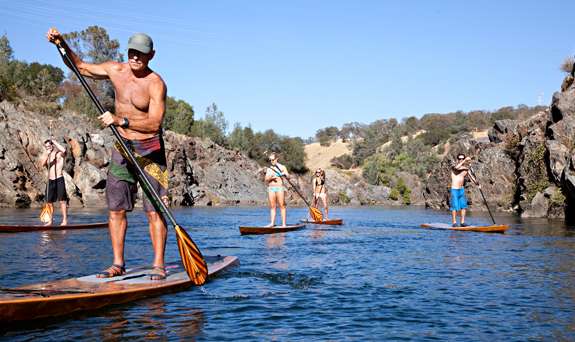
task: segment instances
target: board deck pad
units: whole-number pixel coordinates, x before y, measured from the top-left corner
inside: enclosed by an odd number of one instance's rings
[[[15,233],[19,232],[42,231],[58,231],[80,229],[85,229],[104,228],[108,227],[108,222],[98,222],[94,223],[75,223],[69,224],[65,226],[55,225],[43,226],[45,225],[0,225],[0,233]]]
[[[469,231],[484,232],[499,232],[501,233],[506,231],[510,227],[507,225],[496,225],[476,226],[454,227],[450,224],[442,223],[429,223],[425,224],[421,224],[421,228],[444,230]]]
[[[178,263],[171,263],[166,266],[167,272],[167,278],[163,280],[151,280],[149,276],[151,272],[151,267],[137,267],[129,270],[125,275],[109,278],[97,278],[95,274],[82,277],[48,282],[23,286],[11,289],[0,289],[0,323],[15,322],[22,322],[51,317],[66,315],[71,313],[98,309],[108,305],[125,303],[137,300],[141,298],[182,290],[193,286],[193,282],[189,278],[182,265]],[[218,256],[205,256],[208,266],[209,280],[217,274],[238,262],[238,258],[233,256]]]
[[[249,226],[240,226],[239,229],[241,235],[254,235],[269,234],[282,233],[299,230],[305,228],[305,224],[295,224],[293,225],[288,225],[284,227],[277,226],[271,227]]]
[[[300,222],[304,223],[313,224],[334,225],[342,225],[343,223],[343,219],[337,218],[333,219],[331,219],[320,221],[316,221],[305,219],[301,220]]]

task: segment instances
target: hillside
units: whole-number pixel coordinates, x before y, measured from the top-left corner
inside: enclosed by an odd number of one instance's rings
[[[350,145],[342,141],[342,139],[338,139],[337,141],[332,143],[328,146],[321,146],[319,142],[305,145],[304,149],[306,156],[305,163],[307,168],[312,171],[320,167],[324,169],[333,168],[329,162],[334,158],[346,154],[351,154],[352,152]]]

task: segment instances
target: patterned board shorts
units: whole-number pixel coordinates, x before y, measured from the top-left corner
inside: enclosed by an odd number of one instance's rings
[[[114,211],[124,210],[129,211],[133,210],[137,192],[137,172],[127,159],[120,151],[119,144],[116,144],[112,152],[111,164],[109,168],[106,187],[106,199],[109,210]],[[157,135],[150,138],[142,140],[123,140],[132,151],[136,157],[138,163],[144,171],[145,176],[162,199],[167,197],[168,191],[168,177],[167,166],[164,143],[161,135]],[[152,212],[157,211],[146,193],[144,197],[143,205],[146,212]]]

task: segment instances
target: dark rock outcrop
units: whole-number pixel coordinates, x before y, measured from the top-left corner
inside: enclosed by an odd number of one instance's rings
[[[465,137],[452,144],[446,156],[429,175],[427,179],[424,194],[427,206],[434,208],[448,208],[449,169],[456,154],[462,152],[474,157],[473,167],[491,207],[497,210],[513,211],[525,217],[538,217],[565,218],[570,221],[575,221],[575,156],[575,87],[571,82],[569,86],[554,94],[550,108],[535,115],[524,121],[508,120],[498,120],[488,134],[490,143],[485,144]],[[468,185],[468,195],[472,209],[482,210],[477,192]]]

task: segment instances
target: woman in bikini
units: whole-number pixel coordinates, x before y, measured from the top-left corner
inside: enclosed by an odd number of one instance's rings
[[[266,227],[271,227],[275,226],[276,210],[276,206],[279,206],[282,220],[282,227],[286,227],[286,217],[285,190],[283,183],[282,176],[288,177],[289,175],[286,167],[278,162],[278,155],[275,153],[270,153],[269,158],[271,165],[266,169],[265,179],[264,179],[268,186],[268,199],[270,207],[270,211],[271,223]]]
[[[312,180],[312,186],[314,190],[314,207],[317,207],[317,203],[320,198],[322,201],[325,213],[322,220],[328,220],[328,212],[329,214],[327,195],[327,189],[325,186],[325,171],[320,168],[318,168],[315,172],[314,176]]]

